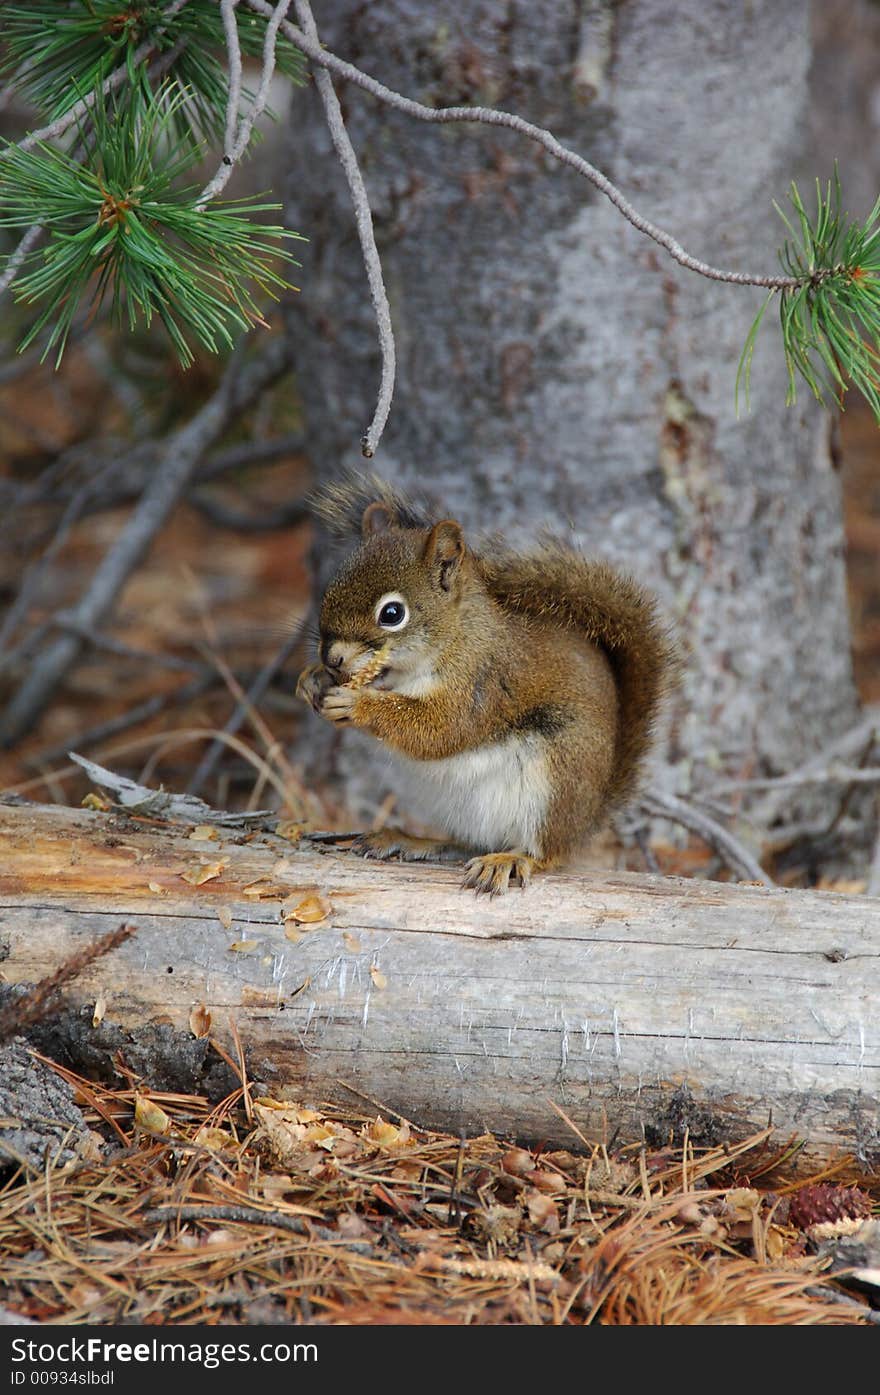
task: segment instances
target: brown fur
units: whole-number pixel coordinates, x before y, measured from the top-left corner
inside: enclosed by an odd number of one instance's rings
[[[590,561],[558,540],[547,540],[528,554],[515,554],[494,540],[473,551],[465,546],[460,525],[414,506],[369,475],[338,484],[319,501],[319,512],[342,532],[364,537],[327,588],[321,611],[322,656],[329,669],[314,665],[301,679],[301,693],[329,720],[356,724],[413,759],[433,761],[497,743],[521,732],[540,753],[551,792],[536,853],[524,863],[549,866],[571,853],[634,792],[659,704],[674,667],[672,642],[657,616],[655,600],[636,583],[604,562]],[[410,621],[398,635],[381,629],[375,615],[376,600],[387,593],[401,593],[410,607]],[[503,870],[481,858],[467,883],[494,892],[505,882]],[[363,664],[373,673],[379,652],[386,666],[375,680],[360,687],[357,673]],[[513,851],[509,871],[524,880],[522,851]],[[404,682],[417,687],[413,694],[387,690]]]

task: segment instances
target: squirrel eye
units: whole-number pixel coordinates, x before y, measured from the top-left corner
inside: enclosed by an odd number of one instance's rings
[[[375,613],[377,623],[383,628],[389,630],[399,630],[405,625],[408,619],[408,609],[404,598],[396,594],[383,596],[377,604]]]

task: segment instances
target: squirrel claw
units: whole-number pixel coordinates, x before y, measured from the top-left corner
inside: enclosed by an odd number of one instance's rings
[[[532,871],[538,866],[537,861],[526,853],[516,850],[495,853],[491,853],[472,858],[466,865],[462,886],[494,897],[506,893],[512,877],[523,889],[530,883]]]

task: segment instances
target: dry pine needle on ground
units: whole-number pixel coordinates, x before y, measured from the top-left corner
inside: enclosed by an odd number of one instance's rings
[[[488,1135],[465,1141],[372,1112],[272,1098],[248,1084],[212,1110],[204,1098],[102,1088],[56,1068],[74,1084],[84,1115],[106,1141],[97,1149],[94,1131],[78,1160],[68,1166],[10,1170],[0,1193],[0,1300],[9,1311],[40,1321],[74,1323],[164,1323],[727,1324],[853,1324],[869,1320],[871,1311],[828,1278],[810,1232],[814,1217],[852,1227],[869,1213],[874,1178],[858,1177],[846,1158],[820,1177],[792,1179],[797,1148],[777,1142],[769,1130],[736,1147],[701,1150],[683,1146],[605,1148],[573,1135],[574,1152],[526,1150]]]

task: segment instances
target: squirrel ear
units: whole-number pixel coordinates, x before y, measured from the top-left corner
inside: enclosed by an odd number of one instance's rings
[[[456,521],[449,519],[437,523],[429,534],[425,548],[424,557],[428,565],[436,568],[441,589],[450,591],[456,573],[465,554],[465,546],[460,525]]]
[[[361,522],[362,536],[366,538],[376,534],[386,532],[397,524],[398,520],[390,506],[383,501],[377,500],[368,505],[364,511]]]

